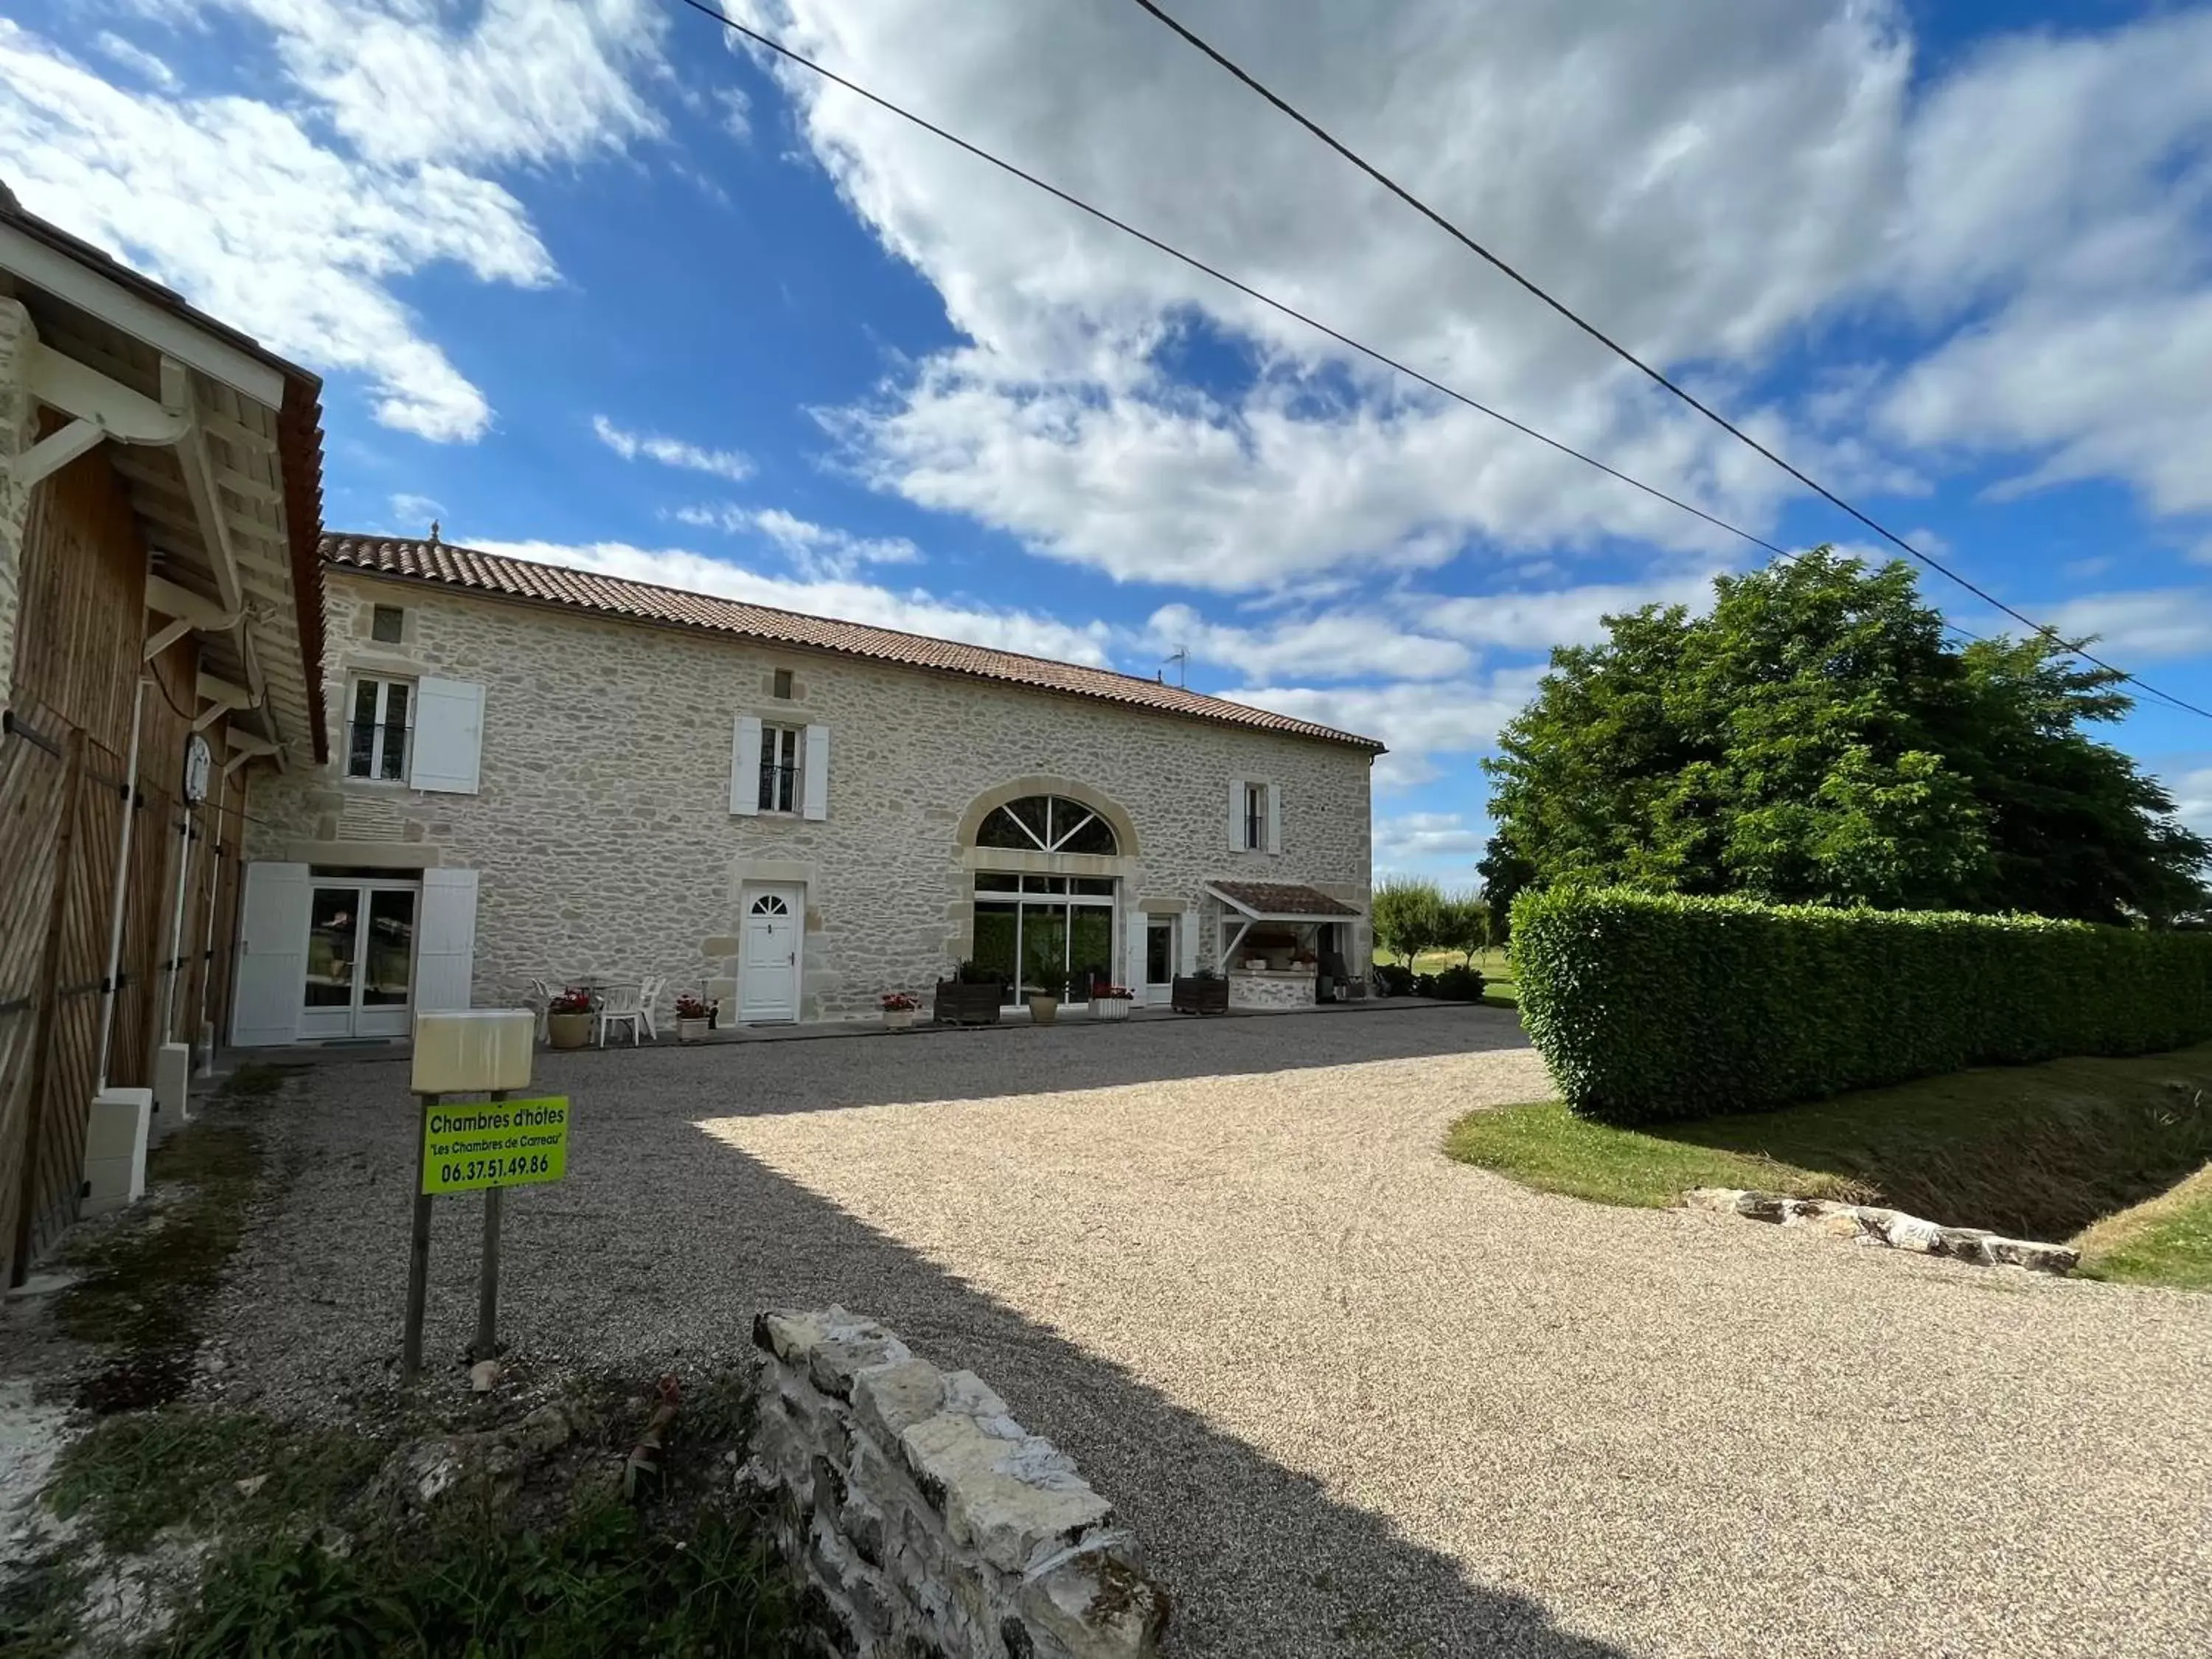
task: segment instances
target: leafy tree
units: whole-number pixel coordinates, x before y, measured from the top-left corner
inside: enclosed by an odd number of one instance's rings
[[[2122,752],[2080,730],[2128,711],[2117,675],[2084,664],[2047,640],[1999,639],[1954,647],[1902,562],[1873,568],[1826,548],[1741,577],[1720,579],[1709,617],[1657,605],[1609,619],[1604,644],[1556,649],[1536,698],[1502,733],[1490,811],[1498,829],[1480,866],[1492,906],[1502,908],[1521,888],[1583,880],[1785,902],[2039,914],[2101,921],[2166,921],[2205,902],[2202,877],[2212,845],[2173,821],[2172,798]]]
[[[1370,914],[1376,939],[1380,946],[1410,969],[1416,957],[1444,944],[1445,927],[1445,900],[1437,883],[1423,878],[1389,877],[1377,884],[1372,896]]]
[[[1473,891],[1441,895],[1439,937],[1436,947],[1460,951],[1463,965],[1472,967],[1475,955],[1490,942],[1490,911],[1484,898]]]

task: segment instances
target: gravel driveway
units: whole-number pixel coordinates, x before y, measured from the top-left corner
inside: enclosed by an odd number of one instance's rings
[[[2176,1656],[2212,1650],[2212,1299],[2058,1281],[1871,1251],[1718,1217],[1610,1209],[1537,1195],[1440,1157],[1443,1127],[1468,1107],[1540,1097],[1546,1079],[1508,1013],[1431,1010],[780,1043],[542,1058],[539,1083],[572,1096],[578,1115],[568,1181],[510,1197],[504,1334],[532,1355],[578,1360],[739,1350],[759,1305],[838,1302],[882,1318],[933,1359],[975,1368],[1123,1510],[1177,1603],[1175,1649],[1184,1655],[1528,1655]],[[349,1063],[314,1070],[279,1108],[293,1194],[249,1246],[226,1311],[232,1370],[293,1406],[339,1412],[349,1393],[387,1388],[400,1325],[410,1159],[402,1067]],[[471,1326],[476,1202],[441,1203],[429,1346],[452,1355]]]

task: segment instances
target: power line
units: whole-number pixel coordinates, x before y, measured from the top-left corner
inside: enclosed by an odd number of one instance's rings
[[[730,17],[704,0],[676,1],[779,58],[844,89],[976,158],[1274,311],[1466,407],[1788,562],[1804,556],[1804,549],[1793,551],[1612,465],[1460,391],[1137,227],[848,78],[766,33]],[[2209,719],[2212,713],[2186,703],[2094,658],[2087,658],[2163,701]],[[2055,634],[1991,599],[1988,602],[2066,646]],[[1971,641],[1984,637],[1946,620],[1942,626]]]
[[[2212,713],[2166,693],[2063,638],[2054,628],[2039,623],[1898,535],[1726,418],[1656,368],[1645,362],[1370,162],[1152,0],[1131,2],[1344,159],[1571,324],[1682,402],[1868,529],[1996,609],[2066,650],[2179,708],[2212,720]]]

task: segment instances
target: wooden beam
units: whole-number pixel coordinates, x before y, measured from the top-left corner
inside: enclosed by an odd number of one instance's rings
[[[90,420],[80,418],[48,435],[10,459],[0,459],[0,472],[10,477],[20,489],[26,490],[99,444],[107,434],[102,428]]]
[[[276,756],[279,751],[279,746],[270,739],[233,728],[227,734],[228,744],[234,750],[258,757]]]
[[[256,700],[248,690],[201,670],[197,676],[196,692],[200,699],[219,703],[228,708],[242,710],[254,707]]]
[[[60,298],[106,324],[185,363],[269,409],[281,408],[285,379],[278,369],[147,297],[103,276],[75,258],[11,226],[0,225],[0,267]]]
[[[164,446],[178,442],[191,428],[189,413],[167,409],[93,368],[40,342],[33,349],[28,380],[32,394],[41,401],[103,428],[106,435],[123,442]]]
[[[187,429],[175,446],[175,453],[213,569],[222,605],[227,611],[243,609],[243,598],[228,511],[221,498],[205,441],[196,417],[196,401],[187,367],[175,357],[165,356],[161,367],[162,403],[168,410],[180,413]]]
[[[218,720],[223,719],[232,711],[227,704],[217,702],[206,703],[191,724],[191,730],[196,732],[204,732]]]
[[[236,626],[242,617],[240,612],[228,612],[205,599],[161,576],[149,576],[146,589],[146,607],[160,615],[185,621],[191,627],[204,632],[225,632]]]
[[[165,624],[162,628],[148,637],[143,651],[143,660],[150,662],[192,630],[193,624],[187,620],[178,618]]]

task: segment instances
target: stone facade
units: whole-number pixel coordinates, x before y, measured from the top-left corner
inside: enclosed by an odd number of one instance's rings
[[[1351,745],[1226,726],[1000,683],[621,620],[332,568],[326,569],[326,689],[334,763],[327,772],[263,775],[254,786],[247,857],[335,866],[464,866],[479,871],[472,999],[477,1006],[512,1005],[534,978],[599,973],[666,975],[673,990],[732,993],[746,895],[767,882],[805,887],[799,1017],[806,1020],[874,1016],[883,991],[922,991],[971,951],[975,868],[1117,877],[1116,967],[1127,977],[1125,913],[1194,910],[1200,962],[1212,962],[1218,925],[1203,882],[1237,878],[1305,883],[1359,908],[1346,956],[1367,954],[1370,756]],[[350,677],[374,672],[471,681],[485,687],[477,793],[434,793],[341,778]],[[738,816],[730,810],[733,724],[740,714],[830,732],[827,817]],[[1065,794],[1101,809],[1121,839],[1115,858],[977,850],[974,828],[996,802],[1032,792]],[[1225,793],[1232,779],[1273,781],[1281,787],[1281,853],[1231,851]],[[400,643],[372,640],[375,605],[404,607]],[[774,696],[779,669],[791,675],[789,699]]]
[[[21,301],[0,297],[0,704],[7,701],[15,659],[15,639],[19,607],[22,536],[28,511],[30,491],[15,483],[5,463],[30,446],[35,436],[35,404],[27,383],[37,331]]]
[[[809,1579],[831,1650],[869,1659],[1152,1659],[1168,1619],[1168,1599],[1142,1572],[1134,1537],[1115,1525],[1111,1505],[1084,1481],[1070,1459],[1012,1419],[1006,1403],[970,1371],[942,1372],[879,1326],[835,1307],[816,1313],[765,1313],[756,1322],[756,1340],[768,1356],[760,1374],[753,1483],[781,1498],[779,1534],[787,1556]]]

